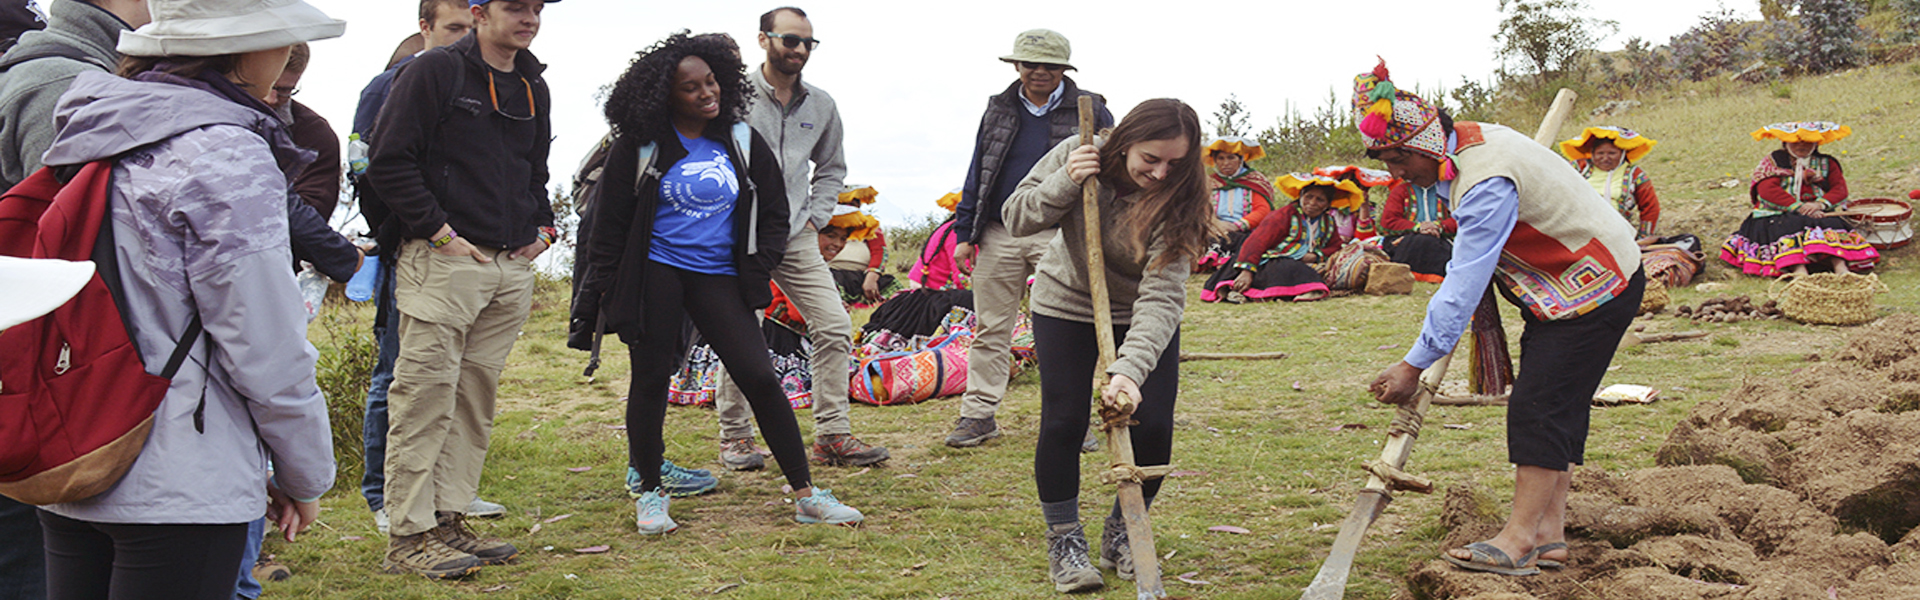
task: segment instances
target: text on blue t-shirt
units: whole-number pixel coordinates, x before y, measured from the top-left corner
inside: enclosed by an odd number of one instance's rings
[[[737,275],[734,259],[734,212],[740,189],[738,178],[723,143],[705,138],[689,138],[675,133],[689,154],[663,172],[649,258],[663,264],[695,272],[714,275]]]

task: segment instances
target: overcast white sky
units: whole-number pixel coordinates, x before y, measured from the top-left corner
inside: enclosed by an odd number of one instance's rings
[[[1345,102],[1353,75],[1374,66],[1376,53],[1386,58],[1396,81],[1407,87],[1457,86],[1463,77],[1485,80],[1494,67],[1492,35],[1500,18],[1495,0],[1246,1],[1198,2],[978,0],[966,3],[860,0],[798,1],[810,15],[819,45],[803,76],[835,97],[845,124],[850,182],[873,184],[881,195],[875,211],[885,222],[898,223],[908,215],[939,211],[933,200],[962,184],[984,100],[1016,79],[1013,68],[996,58],[1009,53],[1014,35],[1031,28],[1052,28],[1071,39],[1077,84],[1106,96],[1117,118],[1145,98],[1177,97],[1191,104],[1206,119],[1231,92],[1251,110],[1253,130],[1266,127],[1291,104],[1309,109],[1324,103],[1330,88]],[[550,66],[546,76],[554,98],[553,185],[567,183],[582,154],[607,130],[594,94],[620,74],[636,52],[677,30],[731,33],[742,45],[752,69],[765,59],[754,40],[758,15],[781,4],[770,1],[700,0],[696,1],[570,0],[549,5],[532,51]],[[331,15],[350,21],[345,37],[318,43],[298,99],[323,114],[345,137],[360,89],[382,67],[397,42],[417,29],[414,0],[307,0]],[[1590,15],[1619,22],[1622,29],[1602,45],[1613,50],[1635,35],[1662,44],[1723,4],[1714,0],[1609,0],[1594,3]],[[1730,7],[1752,16],[1753,3],[1737,1]]]

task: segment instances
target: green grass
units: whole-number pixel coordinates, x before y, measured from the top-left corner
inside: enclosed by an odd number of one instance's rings
[[[951,450],[940,443],[958,412],[955,398],[902,407],[854,407],[855,432],[892,450],[893,460],[875,469],[816,468],[815,479],[870,517],[861,529],[796,525],[776,471],[723,474],[719,492],[673,504],[682,531],[660,539],[634,534],[631,503],[622,491],[626,433],[619,430],[629,369],[624,349],[611,342],[598,379],[580,377],[585,355],[564,349],[565,285],[546,282],[501,383],[501,407],[481,493],[510,507],[506,518],[475,522],[480,531],[518,544],[525,552],[515,565],[490,568],[466,581],[441,583],[377,573],[384,545],[356,491],[360,466],[342,462],[339,488],[323,500],[321,522],[297,543],[268,545],[297,575],[266,587],[271,598],[675,598],[715,596],[729,598],[1051,598],[1030,464],[1038,413],[1036,378],[1017,378],[999,416],[1006,436],[975,450]],[[1183,365],[1173,462],[1196,474],[1169,479],[1155,507],[1154,524],[1171,593],[1207,598],[1294,599],[1313,576],[1363,479],[1356,464],[1377,455],[1391,412],[1370,400],[1364,386],[1406,351],[1434,285],[1419,284],[1412,296],[1340,298],[1312,304],[1208,305],[1191,300],[1182,330],[1186,349],[1222,352],[1286,351],[1289,359],[1263,362],[1194,362]],[[1611,122],[1637,128],[1662,142],[1646,163],[1667,205],[1665,230],[1693,232],[1714,245],[1736,227],[1745,206],[1745,187],[1718,188],[1724,179],[1740,179],[1770,146],[1745,135],[1768,120],[1833,118],[1854,126],[1854,136],[1831,147],[1845,160],[1856,195],[1892,195],[1920,183],[1920,153],[1899,137],[1920,114],[1909,100],[1920,88],[1909,65],[1894,65],[1793,82],[1793,99],[1776,99],[1768,87],[1711,82],[1684,88]],[[1637,346],[1618,355],[1605,383],[1637,383],[1662,389],[1663,402],[1594,410],[1588,467],[1617,471],[1649,467],[1668,430],[1697,402],[1719,398],[1749,378],[1779,376],[1837,348],[1850,329],[1768,321],[1708,325],[1677,320],[1669,313],[1639,321],[1656,331],[1706,330],[1707,339]],[[1504,408],[1437,407],[1407,469],[1444,485],[1478,482],[1503,503],[1513,488],[1504,448]],[[1404,576],[1440,551],[1439,498],[1402,493],[1375,524],[1355,563],[1347,597],[1365,599],[1404,597]],[[707,409],[672,408],[666,423],[667,456],[683,464],[716,468],[715,415]],[[1879,298],[1883,312],[1912,310],[1920,296],[1913,249],[1889,252],[1879,275],[1893,292]],[[1670,290],[1677,305],[1735,293],[1765,298],[1769,281],[1742,277],[1712,261],[1699,280],[1711,286]],[[315,343],[330,346],[342,330],[367,327],[372,311],[356,305],[316,325]],[[1082,512],[1091,523],[1105,512],[1113,493],[1090,478],[1082,480]],[[1132,585],[1109,576],[1109,589],[1091,597],[1130,598]],[[1514,308],[1504,307],[1510,338],[1517,339],[1520,320]],[[1208,532],[1214,524],[1246,527],[1247,536]],[[335,394],[336,412],[350,411],[360,398]],[[1087,455],[1082,473],[1095,473],[1105,455]],[[610,545],[605,554],[577,554],[575,548]],[[1173,577],[1185,573],[1210,585],[1190,585]]]

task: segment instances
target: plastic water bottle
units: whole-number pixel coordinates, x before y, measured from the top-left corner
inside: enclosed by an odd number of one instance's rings
[[[347,149],[350,174],[356,176],[364,175],[368,167],[369,162],[368,155],[369,147],[368,143],[361,139],[358,133],[349,135]]]
[[[378,284],[380,256],[374,255],[366,257],[362,266],[351,278],[346,285],[345,294],[348,299],[358,302],[365,302],[372,298],[375,288]]]

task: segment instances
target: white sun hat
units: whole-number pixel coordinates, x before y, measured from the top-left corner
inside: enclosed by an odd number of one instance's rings
[[[252,52],[290,46],[303,42],[339,37],[344,34],[346,22],[332,18],[302,0],[148,0],[152,22],[133,31],[122,32],[116,49],[122,54],[132,56],[214,56]]]
[[[31,259],[0,256],[0,288],[15,291],[0,295],[0,331],[46,314],[64,304],[82,289],[93,277],[96,265],[89,261],[77,262],[53,259]]]

